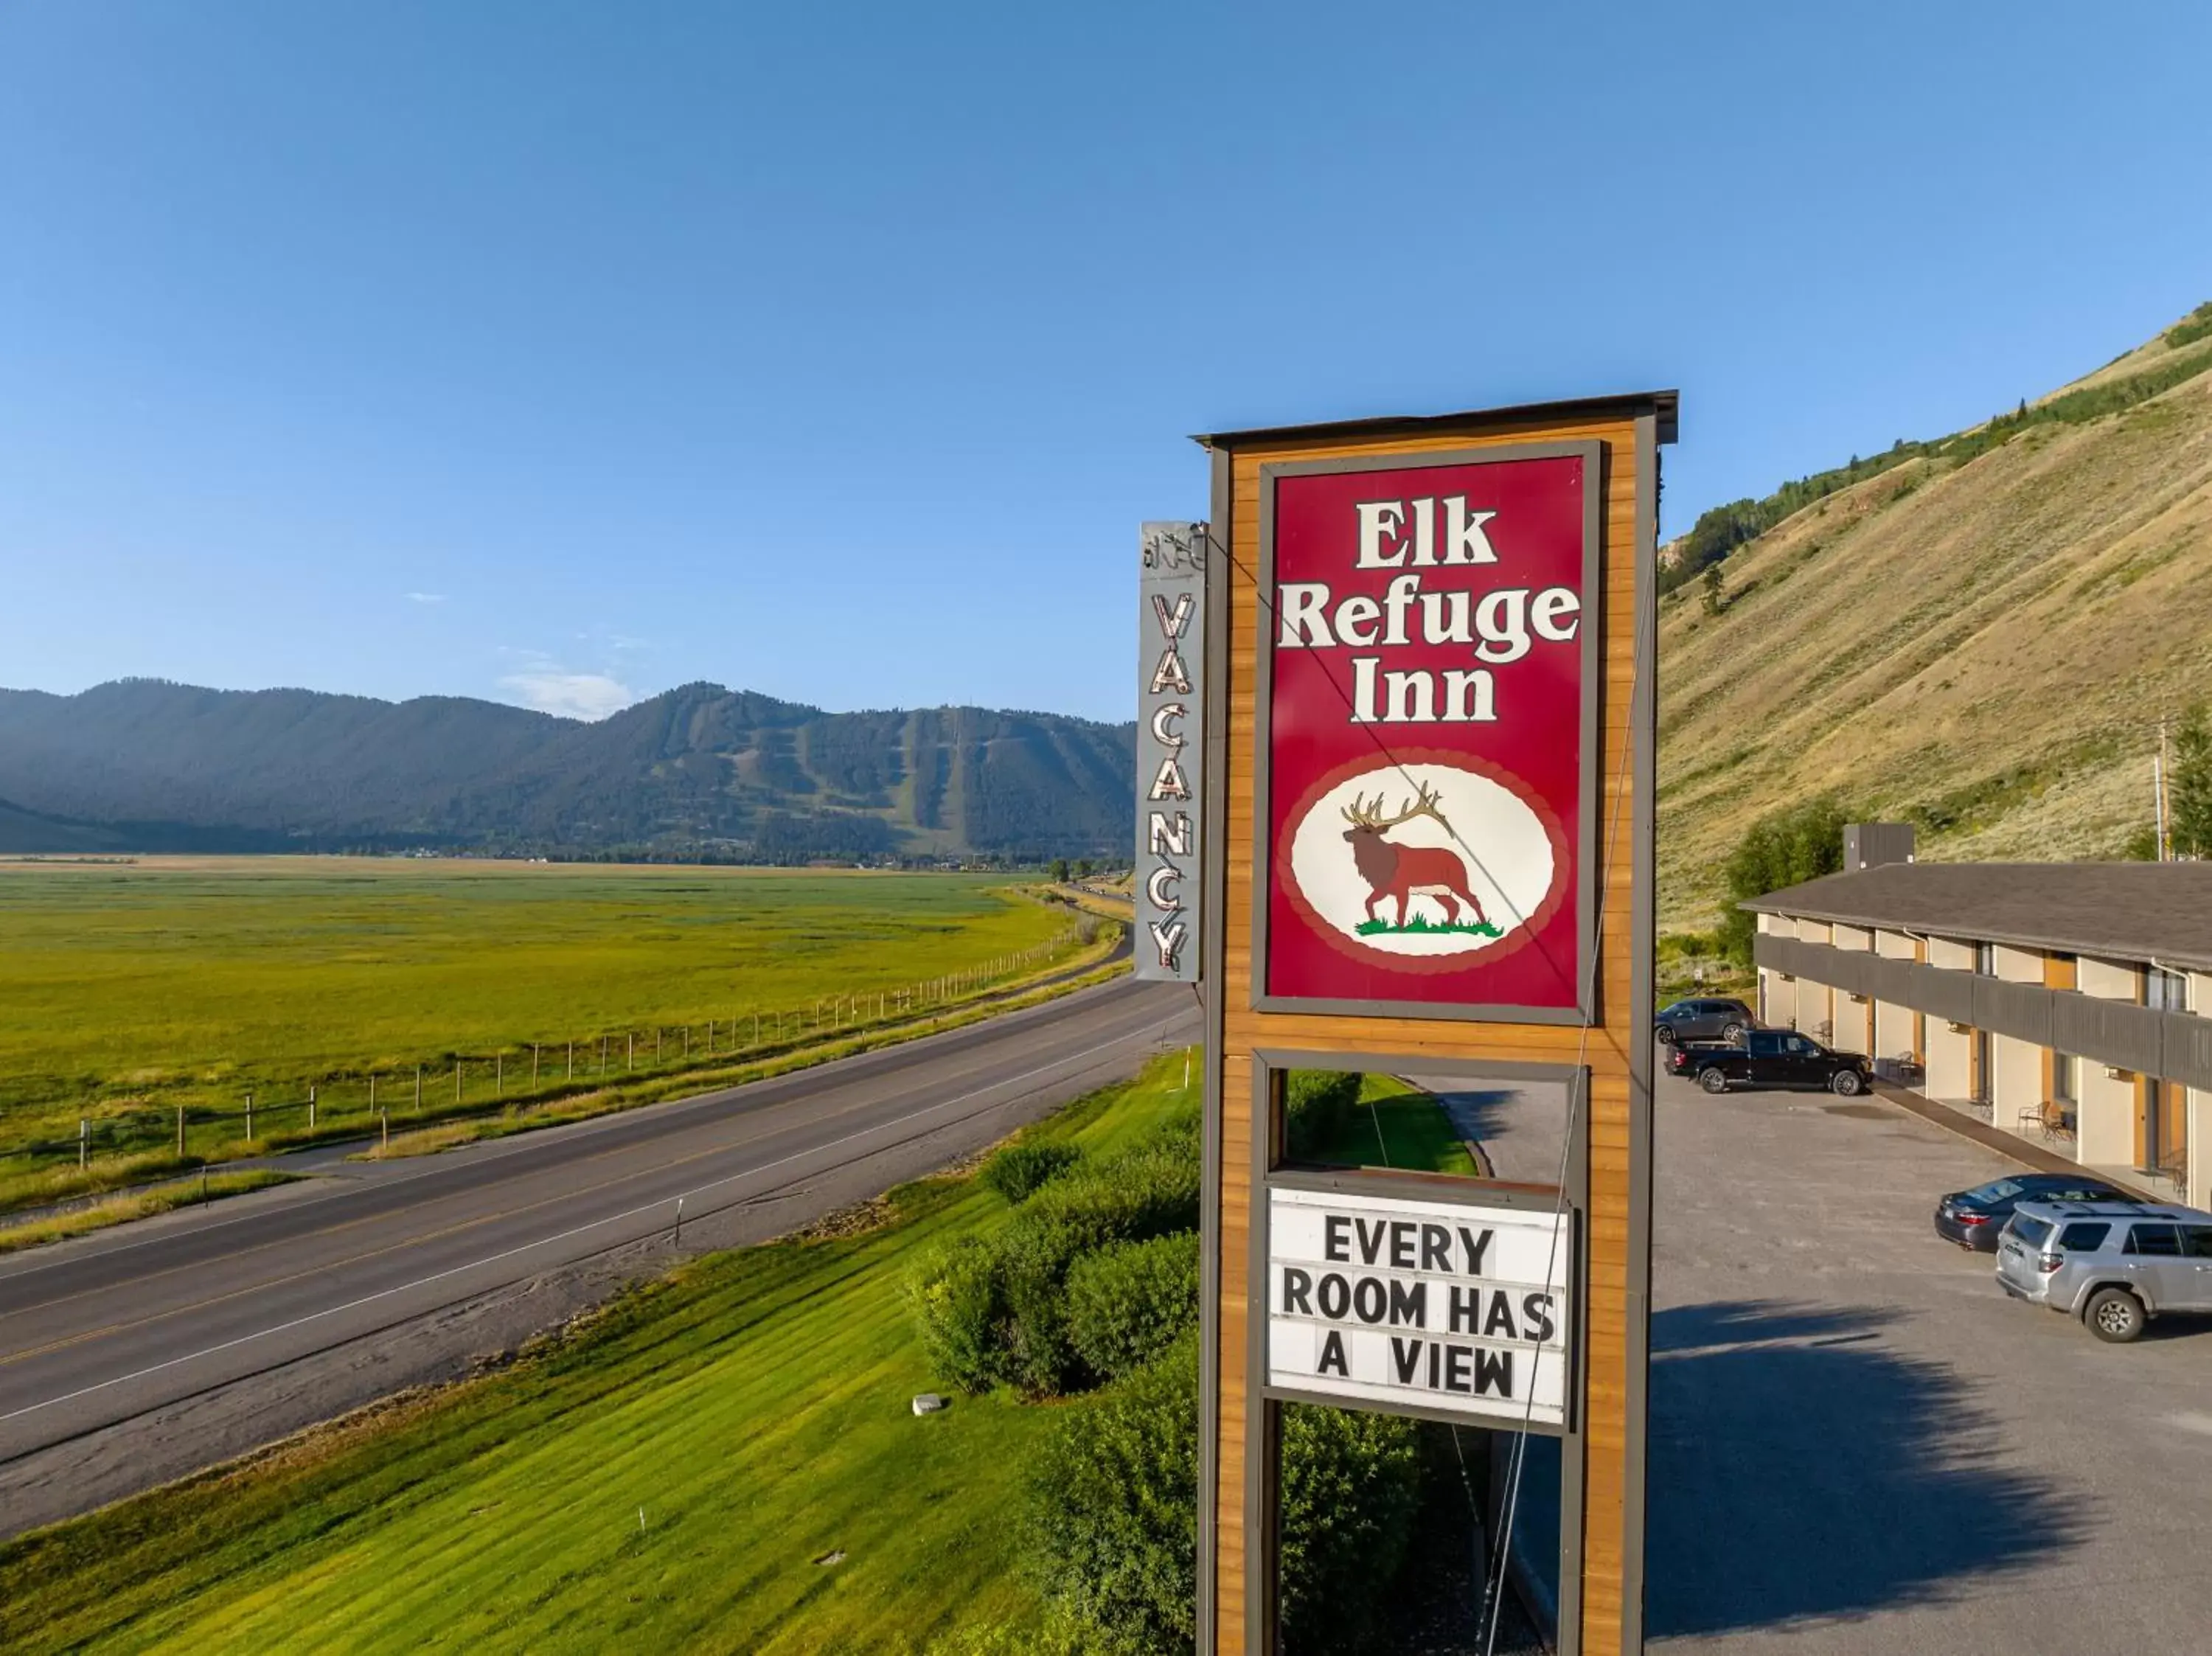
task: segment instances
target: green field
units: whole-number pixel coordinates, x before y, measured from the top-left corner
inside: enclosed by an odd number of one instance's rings
[[[456,1077],[479,1099],[493,1094],[495,1054],[507,1096],[525,1089],[535,1042],[550,1085],[574,1049],[577,1080],[680,1064],[687,1028],[695,1052],[750,1040],[756,1015],[798,1030],[828,998],[873,997],[1026,955],[1032,969],[1073,950],[1073,913],[1018,895],[1003,877],[359,858],[151,858],[132,864],[0,863],[0,1193],[43,1168],[75,1168],[79,1119],[91,1119],[94,1157],[172,1144],[174,1109],[235,1116],[251,1090],[261,1112],[258,1132],[299,1127],[308,1086],[321,1089],[319,1121],[351,1111],[365,1127],[368,1077],[379,1075],[386,1108],[410,1102],[416,1065],[426,1066],[437,1099],[451,1101]],[[204,1138],[235,1138],[235,1123]]]
[[[916,1419],[908,1398],[934,1386],[898,1293],[908,1264],[933,1243],[1003,1222],[1006,1204],[971,1178],[922,1181],[892,1193],[890,1224],[844,1239],[791,1241],[714,1256],[620,1305],[580,1334],[506,1371],[386,1411],[392,1418],[329,1429],[236,1471],[206,1475],[0,1548],[0,1646],[12,1652],[279,1649],[503,1652],[703,1650],[801,1654],[938,1652],[1010,1628],[1018,1651],[1040,1609],[1019,1568],[1022,1465],[1055,1411],[991,1396]],[[1093,1096],[1032,1131],[1100,1151],[1128,1142],[1187,1101],[1179,1055],[1156,1064],[1138,1085]]]

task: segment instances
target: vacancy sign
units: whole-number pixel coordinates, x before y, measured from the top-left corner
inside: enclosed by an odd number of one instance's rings
[[[1571,1230],[1567,1215],[1542,1210],[1269,1186],[1267,1384],[1277,1395],[1400,1412],[1555,1430],[1565,1429],[1573,1317],[1569,1295]]]
[[[1206,525],[1189,522],[1146,522],[1140,528],[1137,760],[1137,839],[1134,864],[1135,974],[1141,979],[1195,983],[1200,976],[1197,920],[1201,855],[1199,836],[1204,713],[1202,694]]]

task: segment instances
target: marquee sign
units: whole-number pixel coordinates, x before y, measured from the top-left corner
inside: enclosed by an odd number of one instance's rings
[[[1492,1454],[1488,1511],[1503,1519],[1514,1479],[1540,1478],[1546,1522],[1508,1529],[1516,1561],[1555,1587],[1552,1646],[1565,1656],[1630,1656],[1641,1650],[1650,1242],[1658,458],[1677,435],[1678,397],[1665,391],[1455,413],[1348,420],[1203,435],[1212,476],[1202,592],[1187,622],[1206,659],[1166,654],[1177,610],[1146,597],[1139,740],[1191,731],[1188,717],[1154,731],[1153,711],[1182,697],[1176,666],[1208,695],[1205,786],[1178,765],[1166,773],[1200,803],[1187,861],[1156,746],[1139,779],[1140,851],[1202,926],[1206,1033],[1201,1168],[1197,1656],[1280,1656],[1285,1432],[1309,1405],[1417,1415],[1486,1431],[1555,1436],[1557,1455]],[[1502,1084],[1556,1100],[1556,1185],[1392,1167],[1387,1135],[1314,1144],[1293,1133],[1300,1074],[1313,1071],[1425,1077],[1480,1094]],[[1455,1131],[1510,1137],[1523,1117],[1487,1107],[1454,1114]]]
[[[1137,834],[1133,886],[1136,928],[1134,971],[1138,978],[1194,983],[1200,980],[1200,946],[1197,934],[1200,757],[1203,752],[1203,658],[1206,525],[1199,522],[1147,522],[1140,526],[1139,711],[1137,737]]]
[[[1255,862],[1269,873],[1267,896],[1255,910],[1261,1008],[1540,1022],[1579,1021],[1589,997],[1598,687],[1598,444],[1571,441],[1376,458],[1270,464],[1261,469],[1260,585],[1267,633],[1260,657],[1264,808]]]
[[[1341,1188],[1294,1188],[1279,1174],[1268,1188],[1267,1378],[1271,1395],[1539,1430],[1564,1429],[1567,1420],[1571,1322],[1571,1217],[1560,1210],[1366,1194]]]

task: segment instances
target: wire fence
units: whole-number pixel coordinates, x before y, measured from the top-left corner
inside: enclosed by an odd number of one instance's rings
[[[237,1105],[149,1104],[84,1116],[75,1141],[49,1139],[20,1147],[48,1167],[73,1161],[88,1176],[100,1159],[169,1156],[186,1165],[331,1139],[388,1137],[395,1126],[408,1129],[580,1097],[605,1089],[771,1059],[828,1040],[929,1022],[1024,983],[1100,937],[1101,923],[1087,916],[1036,945],[953,972],[908,983],[816,998],[807,1004],[762,1008],[732,1006],[725,1016],[635,1025],[443,1053],[421,1062],[334,1067],[315,1080],[263,1084],[243,1091]]]

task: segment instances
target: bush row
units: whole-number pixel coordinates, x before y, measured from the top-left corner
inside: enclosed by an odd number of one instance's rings
[[[1092,1629],[1090,1647],[1109,1656],[1143,1656],[1192,1647],[1195,1636],[1198,1365],[1195,1335],[1186,1335],[1172,1349],[1119,1384],[1069,1410],[1031,1471],[1031,1559],[1047,1597]],[[1279,1617],[1284,1650],[1302,1656],[1359,1649],[1372,1630],[1408,1550],[1421,1489],[1417,1426],[1406,1418],[1292,1404],[1285,1410],[1282,1445]]]
[[[1063,1411],[1031,1468],[1030,1561],[1055,1619],[1048,1629],[1024,1629],[1025,1652],[1079,1648],[1104,1656],[1190,1648],[1195,1635],[1200,1147],[1198,1116],[1176,1116],[1117,1155],[1085,1158],[1059,1144],[1015,1145],[991,1158],[981,1177],[1014,1207],[998,1232],[944,1247],[918,1263],[906,1286],[926,1350],[941,1383],[975,1393],[1005,1383],[1036,1397],[1104,1386]],[[1293,1405],[1285,1414],[1282,1452],[1280,1617],[1285,1650],[1297,1653],[1358,1649],[1394,1584],[1410,1538],[1421,1479],[1414,1425],[1405,1419]],[[1359,1075],[1297,1071],[1287,1081],[1286,1128],[1293,1154],[1340,1140],[1362,1090]]]
[[[1011,1144],[991,1156],[980,1172],[982,1182],[1012,1204],[1018,1205],[1047,1181],[1066,1171],[1082,1157],[1079,1147],[1065,1142],[1045,1141]]]
[[[1195,1229],[1200,1207],[1195,1113],[1164,1123],[1140,1142],[1112,1156],[1077,1161],[1030,1187],[1009,1222],[992,1235],[963,1240],[919,1260],[906,1288],[924,1346],[940,1381],[970,1393],[1007,1383],[1033,1396],[1063,1394],[1121,1371],[1172,1338],[1190,1319],[1187,1315],[1147,1336],[1146,1318],[1162,1301],[1161,1274],[1172,1267],[1164,1256],[1100,1260],[1085,1276],[1085,1344],[1096,1345],[1097,1362],[1079,1347],[1069,1300],[1070,1274],[1088,1255]],[[1131,1304],[1105,1303],[1126,1294]]]

